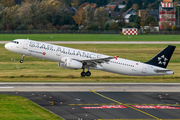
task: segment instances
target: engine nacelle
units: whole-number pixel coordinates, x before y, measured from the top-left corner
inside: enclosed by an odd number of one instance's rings
[[[74,60],[73,60],[70,58],[66,58],[62,60],[64,62],[60,62],[59,65],[60,67],[70,69],[82,69],[83,65],[81,62]]]
[[[63,62],[59,62],[58,65],[59,67],[67,69],[73,69],[65,66],[67,65]]]

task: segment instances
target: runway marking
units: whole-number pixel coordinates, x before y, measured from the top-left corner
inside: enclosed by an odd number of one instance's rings
[[[96,105],[120,105],[122,104],[112,103],[96,103],[92,104],[86,103],[88,104],[67,104],[70,106],[76,106],[89,105],[89,106]],[[135,104],[129,103],[125,103],[123,104],[130,105],[150,105],[163,106],[179,106],[180,108],[180,105],[178,104],[143,104],[133,103]]]
[[[117,108],[128,108],[122,105],[100,105],[102,106],[90,107],[81,107],[84,109],[104,109]]]
[[[100,120],[155,120],[153,119],[146,119],[143,118],[139,119],[97,119]],[[161,120],[180,120],[180,119],[158,119]]]
[[[96,92],[93,90],[92,91],[92,92],[102,97],[117,103],[123,105],[127,107],[135,110],[142,113],[147,115],[151,117],[156,119],[157,120],[162,120],[157,117],[150,114],[139,109],[133,107],[127,104],[124,104],[120,102],[107,97],[101,94]]]
[[[15,88],[13,87],[0,87],[0,89],[9,88],[7,89],[11,88]]]
[[[168,106],[164,106],[150,105],[132,105],[133,107],[143,109],[180,109],[180,107],[174,107]]]

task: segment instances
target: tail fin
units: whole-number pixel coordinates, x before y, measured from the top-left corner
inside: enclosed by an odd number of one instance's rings
[[[170,45],[168,46],[154,57],[149,61],[145,63],[152,65],[164,68],[166,68],[169,62],[174,51],[176,47],[177,46],[172,46]]]

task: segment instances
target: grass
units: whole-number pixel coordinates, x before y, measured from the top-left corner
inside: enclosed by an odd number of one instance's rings
[[[5,95],[0,95],[0,120],[64,120],[46,110],[38,106],[32,102],[24,98],[19,96]]]
[[[58,67],[58,63],[57,62],[49,61],[31,57],[26,56],[23,64],[20,64],[19,61],[21,59],[21,55],[11,52],[5,49],[3,45],[0,45],[0,56],[1,54],[0,61],[0,82],[7,82],[9,81],[14,82],[18,81],[23,82],[29,81],[27,82],[85,82],[168,82],[180,82],[180,65],[179,61],[180,57],[180,45],[176,45],[177,47],[174,53],[167,69],[171,69],[175,71],[174,75],[167,76],[145,77],[136,77],[126,76],[100,71],[95,70],[91,70],[93,76],[89,77],[85,77],[85,78],[80,77],[80,72],[81,74],[82,70],[71,70],[65,69]],[[69,45],[71,44],[67,45],[62,45],[65,46],[80,49],[94,52],[94,48],[95,50],[96,48],[98,53],[104,54],[112,56],[118,55],[122,58],[129,59],[137,61],[145,62],[149,60],[153,57],[159,52],[167,46],[168,45],[120,45],[122,44],[114,45],[104,45],[100,44],[94,45],[78,45],[80,44],[74,45]]]
[[[16,39],[26,39],[28,38],[32,40],[43,41],[180,41],[180,35],[145,35],[129,36],[131,37],[118,34],[0,34],[0,41],[10,41]]]

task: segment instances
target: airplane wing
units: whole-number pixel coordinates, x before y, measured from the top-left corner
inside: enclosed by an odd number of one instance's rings
[[[74,59],[75,60],[81,62],[85,65],[92,66],[90,67],[95,67],[96,65],[100,65],[101,67],[101,63],[105,63],[109,64],[107,63],[111,60],[109,59],[114,59],[114,57],[107,57],[105,58],[91,59],[80,60]]]

